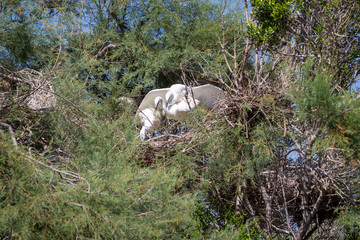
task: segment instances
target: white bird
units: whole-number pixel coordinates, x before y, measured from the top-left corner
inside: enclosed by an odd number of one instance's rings
[[[159,96],[159,101],[163,104],[162,108],[167,117],[175,119],[177,119],[184,116],[190,111],[195,108],[195,106],[199,104],[199,101],[193,98],[189,98],[189,99],[182,98],[175,103],[166,106],[165,100],[160,97]]]
[[[164,99],[166,94],[169,90],[171,88],[161,88],[163,89],[158,89],[152,90],[148,93],[146,95],[143,99],[138,108],[138,112],[139,110],[141,111],[147,108],[155,108],[155,98],[159,96],[163,98]]]
[[[194,98],[200,102],[200,105],[202,105],[210,109],[214,108],[218,103],[220,99],[224,97],[224,93],[222,89],[213,85],[209,84],[205,84],[207,85],[203,85],[192,88],[190,90],[192,93]]]
[[[175,84],[168,88],[158,89],[150,91],[144,98],[139,107],[135,115],[140,118],[142,127],[140,133],[140,139],[145,140],[149,131],[161,127],[161,121],[166,116],[177,119],[178,118],[184,116],[198,105],[203,105],[209,108],[213,108],[221,97],[223,97],[224,93],[221,89],[210,84],[208,84],[196,87],[188,87],[182,84]]]
[[[190,92],[188,87],[182,84],[175,84],[170,87],[165,96],[166,101],[166,105],[164,106],[163,107],[167,116],[171,118],[175,118],[176,119],[180,117],[184,116],[190,111],[195,108],[196,105],[200,102],[192,97],[194,96]]]
[[[159,127],[160,123],[160,120],[157,119],[160,117],[155,110],[156,109],[151,108],[147,108],[140,112],[138,116],[139,116],[141,123],[142,127],[140,131],[140,138],[141,140],[145,140],[147,136],[147,132],[156,128]]]
[[[192,110],[201,102],[196,99],[192,98],[188,98],[190,99],[184,99],[179,102],[179,103],[171,105],[168,105],[165,109],[166,115],[173,118],[177,118],[185,116],[188,112]]]
[[[157,128],[161,127],[161,121],[165,115],[163,107],[164,103],[163,97],[165,97],[166,93],[170,88],[165,88],[163,89],[158,89],[150,91],[144,98],[139,106],[135,116],[141,119],[140,120],[142,127],[140,131],[140,139],[145,140],[148,132]]]
[[[165,111],[169,111],[172,108],[176,108],[182,112],[186,112],[191,110],[197,105],[203,105],[210,109],[214,107],[220,99],[224,96],[224,92],[219,88],[210,84],[194,87],[188,87],[182,84],[176,84],[171,86],[166,94],[166,107]]]
[[[166,100],[166,105],[170,105],[177,104],[185,98],[189,97],[188,96],[188,89],[186,85],[182,84],[175,84],[170,87],[165,96]]]

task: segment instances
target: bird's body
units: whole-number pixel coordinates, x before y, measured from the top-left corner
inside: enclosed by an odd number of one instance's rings
[[[188,87],[183,84],[173,84],[168,90],[165,96],[166,101],[166,105],[172,104],[177,104],[184,99],[188,97]]]
[[[210,84],[194,87],[188,87],[182,84],[175,84],[170,87],[166,94],[166,100],[167,106],[178,104],[185,102],[189,105],[190,109],[188,110],[194,109],[192,108],[199,104],[202,105],[210,109],[214,107],[220,99],[224,96],[224,92],[219,88]],[[193,103],[195,106],[192,106]]]
[[[188,112],[194,109],[199,103],[200,102],[196,99],[191,99],[193,98],[187,99],[183,98],[177,103],[176,103],[169,105],[165,108],[165,112],[168,117],[177,119],[178,118],[185,116]]]
[[[166,106],[165,101],[163,98],[159,97],[159,104],[161,101],[162,107],[162,108],[166,116],[170,118],[177,119],[184,116],[190,111],[195,108],[198,103],[199,105],[199,101],[195,99],[190,99],[184,100],[186,99],[181,99],[175,103]]]
[[[158,89],[150,91],[144,98],[139,107],[135,115],[140,118],[142,128],[140,132],[140,139],[145,140],[147,136],[147,132],[161,127],[162,118],[166,116],[175,119],[181,118],[198,105],[202,105],[208,108],[213,108],[224,94],[221,89],[210,84],[194,87],[188,87],[182,84],[175,84],[168,88]]]
[[[210,109],[214,108],[220,99],[224,97],[224,93],[223,90],[218,87],[215,86],[210,84],[205,84],[207,85],[198,86],[190,89],[194,98],[199,101],[199,104],[206,107]]]
[[[141,140],[145,140],[147,137],[147,133],[155,129],[157,129],[161,127],[161,122],[163,115],[161,112],[156,109],[152,108],[147,108],[143,110],[138,115],[140,119],[142,127],[140,131],[140,138]]]
[[[161,127],[162,120],[165,115],[163,108],[163,103],[160,102],[166,94],[168,87],[163,89],[158,89],[150,91],[144,98],[137,110],[136,115],[139,119],[142,127],[140,131],[140,139],[145,140],[147,136],[147,133],[153,130]]]

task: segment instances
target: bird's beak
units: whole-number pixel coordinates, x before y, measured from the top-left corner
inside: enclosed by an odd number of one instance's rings
[[[171,95],[166,102],[166,107],[168,107],[169,103],[171,103],[173,99],[173,95]]]

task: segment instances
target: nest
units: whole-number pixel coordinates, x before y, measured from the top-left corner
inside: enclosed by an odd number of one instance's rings
[[[27,97],[27,106],[32,110],[46,110],[54,108],[56,105],[56,98],[53,90],[53,86],[51,82],[44,77],[42,73],[31,69],[23,69],[18,73],[23,76],[22,79],[26,79],[25,81],[29,84],[31,88],[30,90],[29,97]]]
[[[180,121],[168,119],[165,128],[167,131],[163,130],[155,136],[143,142],[142,145],[145,148],[143,152],[144,153],[140,158],[140,163],[147,165],[154,163],[157,159],[161,159],[165,158],[164,153],[168,156],[174,155],[176,151],[180,151],[184,153],[191,154],[195,151],[196,146],[205,140],[211,131],[217,131],[214,126],[222,123],[226,125],[226,120],[230,126],[234,124],[238,121],[238,117],[241,111],[241,106],[238,105],[236,99],[228,97],[224,97],[223,99],[220,99],[217,105],[213,109],[209,110],[204,107],[200,107],[196,108],[203,113],[201,121],[202,129],[206,129],[206,133],[202,132],[202,130],[194,128],[188,130]],[[192,145],[191,142],[197,142],[197,145]],[[190,114],[188,117],[193,118]],[[196,112],[193,117],[196,117]],[[198,122],[199,118],[195,121]]]
[[[35,111],[40,110],[46,110],[54,108],[56,105],[56,99],[52,84],[42,73],[32,69],[27,68],[15,73],[5,69],[0,66],[3,70],[10,74],[6,74],[0,73],[0,77],[16,84],[10,84],[4,80],[5,89],[10,90],[9,92],[4,92],[0,94],[1,108],[6,108],[10,102],[17,102],[21,104],[21,105],[25,103],[28,108]],[[19,89],[27,89],[23,93],[19,95]],[[16,94],[11,94],[12,89],[16,89]],[[9,101],[10,98],[16,96],[16,98]],[[30,86],[30,89],[27,87]]]
[[[185,133],[180,134],[176,134],[166,133],[156,137],[151,138],[142,143],[142,146],[145,148],[143,152],[144,153],[139,159],[140,164],[146,166],[153,163],[157,160],[165,159],[167,157],[175,155],[177,151],[185,152],[189,152],[191,150],[187,146],[189,142],[191,142],[195,135],[194,136],[193,130]],[[180,145],[184,144],[183,149],[179,150],[175,150],[175,147]]]

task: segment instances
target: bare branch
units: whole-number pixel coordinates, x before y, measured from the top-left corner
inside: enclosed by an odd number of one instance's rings
[[[8,129],[9,132],[14,146],[15,146],[16,149],[18,149],[18,144],[16,140],[14,132],[12,126],[6,123],[2,122],[0,122],[0,126],[2,126]]]
[[[18,82],[25,82],[20,78],[9,75],[5,75],[7,74],[0,73],[0,77],[13,81]]]
[[[59,63],[60,56],[62,51],[62,45],[60,40],[59,51],[57,57],[57,58],[53,67],[50,72],[51,73],[55,72],[54,71],[57,67]]]
[[[91,193],[91,187],[88,181],[84,178],[75,173],[71,172],[64,171],[57,169],[54,167],[36,159],[35,159],[32,157],[23,153],[21,153],[25,158],[39,164],[40,165],[49,169],[60,174],[61,174],[72,177],[76,179],[78,179],[85,182],[86,183],[88,187],[87,189],[87,193]]]
[[[140,201],[144,198],[153,190],[154,186],[153,186],[149,189],[147,189],[149,190],[138,199],[133,203],[132,204],[128,206],[128,209],[135,205],[136,203]]]
[[[110,44],[106,46],[101,49],[101,50],[92,58],[97,59],[103,55],[104,55],[104,54],[108,49],[118,47],[114,44]]]

